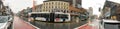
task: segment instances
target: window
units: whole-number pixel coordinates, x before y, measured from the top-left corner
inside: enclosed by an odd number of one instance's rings
[[[58,2],[58,5],[60,5],[60,2]]]
[[[49,7],[50,9],[50,6]]]
[[[62,4],[65,5],[65,3]]]
[[[54,3],[52,2],[51,2],[52,4]]]
[[[52,3],[55,5],[55,2]]]
[[[63,10],[64,13],[66,13],[66,10]]]
[[[67,12],[68,13],[69,13],[68,9]]]
[[[45,8],[46,10],[46,5]]]

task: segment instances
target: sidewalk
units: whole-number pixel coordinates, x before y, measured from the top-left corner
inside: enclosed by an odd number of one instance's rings
[[[94,22],[88,23],[86,24],[76,28],[74,29],[104,29],[100,23],[100,20],[96,20],[98,19],[94,20],[92,21]]]
[[[19,17],[15,16],[14,15],[13,27],[13,29],[34,29],[36,28],[32,26],[21,19]]]

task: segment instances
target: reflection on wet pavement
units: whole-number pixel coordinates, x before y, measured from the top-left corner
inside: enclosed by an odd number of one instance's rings
[[[43,29],[73,29],[86,23],[86,21],[79,21],[78,23],[74,22],[62,23],[53,23],[45,22],[36,21],[32,22],[29,22],[34,25],[35,25],[35,26],[40,28]]]

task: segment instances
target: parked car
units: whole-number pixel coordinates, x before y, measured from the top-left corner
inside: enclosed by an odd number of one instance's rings
[[[104,29],[120,29],[120,21],[109,19],[103,19],[103,25]]]
[[[12,22],[11,20],[13,19],[9,16],[0,16],[0,29],[8,29],[10,25],[11,23],[12,25],[11,21]]]

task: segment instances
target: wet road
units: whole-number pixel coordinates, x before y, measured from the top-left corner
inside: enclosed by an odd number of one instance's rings
[[[86,23],[86,21],[79,21],[75,22],[74,20],[74,22],[64,23],[55,23],[43,22],[39,21],[35,21],[33,22],[29,22],[32,24],[42,29],[73,29],[82,25]]]

